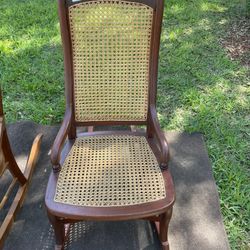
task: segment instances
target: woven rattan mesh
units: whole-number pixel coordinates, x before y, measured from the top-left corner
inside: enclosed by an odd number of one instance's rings
[[[132,205],[150,202],[162,199],[166,196],[165,191],[164,180],[160,169],[156,159],[144,136],[136,136],[119,135],[115,136],[97,136],[77,138],[63,166],[58,179],[55,197],[56,202],[82,206],[95,206],[99,207]]]
[[[78,121],[146,121],[147,117],[148,99],[149,71],[150,46],[153,9],[143,4],[116,0],[102,0],[80,3],[69,7],[69,16],[73,55],[74,83],[75,113],[75,119]]]

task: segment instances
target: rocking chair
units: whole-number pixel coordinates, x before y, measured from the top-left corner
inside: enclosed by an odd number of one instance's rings
[[[167,142],[158,122],[156,108],[157,73],[161,25],[163,12],[163,0],[58,0],[61,32],[64,52],[66,103],[66,110],[63,122],[51,150],[51,160],[53,167],[48,183],[45,200],[49,219],[55,231],[56,249],[63,249],[67,234],[67,224],[86,220],[106,221],[140,219],[155,221],[163,249],[169,249],[167,232],[175,198],[172,179],[168,167],[169,150]],[[147,127],[146,132],[124,131],[99,131],[78,133],[77,127],[114,126],[120,126],[143,125]]]
[[[11,149],[4,121],[4,116],[2,102],[1,89],[0,92],[0,177],[3,177],[5,174],[7,169],[13,177],[0,203],[0,211],[3,209],[11,195],[11,192],[14,192],[15,186],[19,185],[18,189],[7,213],[0,227],[0,249],[2,249],[6,238],[10,230],[15,217],[18,210],[22,205],[28,186],[30,182],[35,165],[37,160],[40,147],[42,134],[37,135],[33,143],[24,171],[22,171],[17,164]]]

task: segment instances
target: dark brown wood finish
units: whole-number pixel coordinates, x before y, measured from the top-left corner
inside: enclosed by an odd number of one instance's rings
[[[62,1],[58,1],[58,6],[60,22],[61,35],[63,43],[64,60],[65,76],[65,84],[66,106],[66,110],[70,110],[71,112],[71,120],[69,125],[70,127],[68,133],[68,137],[73,140],[76,136],[76,128],[74,118],[74,96],[73,89],[74,85],[73,72],[72,51],[71,40],[68,18],[68,14],[65,1],[61,0]]]
[[[106,121],[98,122],[94,121],[88,122],[79,122],[75,121],[74,112],[74,87],[72,53],[68,14],[68,7],[75,4],[93,0],[82,0],[73,2],[69,0],[58,0],[59,6],[59,12],[64,53],[66,104],[66,110],[63,122],[52,148],[51,159],[54,171],[51,174],[48,183],[45,199],[49,219],[55,231],[57,249],[63,249],[63,245],[65,240],[64,227],[65,223],[72,223],[83,220],[117,220],[140,219],[145,219],[159,222],[160,226],[159,235],[164,250],[169,249],[167,234],[168,226],[170,219],[175,198],[174,189],[171,175],[167,167],[169,156],[168,143],[161,129],[157,118],[156,105],[158,58],[159,50],[161,26],[163,11],[163,0],[126,0],[130,2],[138,2],[150,6],[153,10],[152,37],[151,41],[150,66],[148,104],[148,117],[146,121]],[[166,198],[155,202],[150,202],[145,204],[116,207],[92,207],[76,206],[54,202],[54,199],[58,177],[62,165],[77,136],[94,136],[103,134],[106,135],[111,134],[124,134],[143,135],[145,136],[161,167],[163,176],[165,181]],[[90,130],[86,133],[76,135],[76,127],[89,126],[109,126],[112,125],[147,125],[147,133],[140,133],[132,131],[110,131],[92,132]]]
[[[52,147],[51,154],[51,162],[53,166],[53,171],[56,172],[60,171],[61,168],[60,163],[60,155],[62,148],[67,136],[68,136],[71,127],[70,125],[72,121],[72,111],[71,109],[67,109],[64,117],[63,122],[56,138]]]
[[[164,170],[163,174],[165,182],[165,187],[167,194],[166,199],[155,202],[139,205],[130,206],[122,207],[91,207],[75,206],[64,204],[54,202],[54,198],[57,181],[58,177],[58,173],[54,174],[52,173],[49,180],[49,184],[45,198],[47,207],[50,212],[58,216],[70,218],[76,220],[89,220],[93,219],[98,220],[120,220],[140,218],[150,217],[151,216],[160,214],[165,211],[168,207],[172,206],[175,200],[173,185],[172,179],[169,170]],[[145,136],[158,161],[160,162],[160,158],[161,156],[159,151],[155,144],[154,140],[147,138],[145,133],[141,132],[119,131],[97,131],[99,132],[86,133],[82,133],[78,136],[89,136],[112,135],[125,135]],[[61,164],[63,163],[75,140],[69,140],[66,144],[62,153]]]
[[[19,187],[14,199],[5,218],[4,219],[0,227],[0,249],[2,249],[4,244],[4,240],[5,240],[11,228],[11,226],[15,218],[16,214],[18,210],[22,205],[28,186],[30,182],[33,171],[37,160],[41,142],[42,134],[39,134],[35,139],[32,146],[25,168],[24,173],[21,171],[17,164],[11,149],[4,121],[1,90],[0,91],[0,154],[3,154],[4,160],[5,161],[1,162],[0,163],[7,167],[6,168],[0,165],[0,169],[8,169],[11,173],[13,177],[13,180],[10,185],[1,202],[0,211],[8,199],[11,191],[16,183],[18,183]]]
[[[11,166],[13,166],[9,169],[13,176],[17,176],[16,177],[22,186],[23,185],[25,184],[27,180],[19,168],[13,155],[11,149],[7,134],[7,132],[4,123],[1,124],[1,125],[3,128],[3,132],[1,140],[2,142],[2,150],[5,156],[8,161],[9,165]]]
[[[1,136],[0,140],[1,144],[0,146],[4,156],[7,157],[10,166],[11,165],[12,166],[10,170],[10,171],[14,177],[15,176],[22,185],[27,181],[26,179],[19,168],[12,153],[6,130],[4,116],[2,100],[2,96],[1,91],[0,89],[0,122],[1,132],[0,136]],[[4,146],[4,147],[2,146],[3,144]]]
[[[158,66],[158,62],[160,42],[160,38],[162,22],[164,4],[163,0],[158,0],[157,3],[157,9],[156,7],[153,23],[153,29],[152,27],[153,32],[151,44],[151,51],[150,74],[150,78],[149,99],[148,118],[147,131],[148,137],[151,138],[155,136],[161,151],[161,157],[160,164],[162,169],[166,169],[169,157],[168,143],[166,139],[161,130],[159,122],[157,117],[156,106],[157,84]]]
[[[161,130],[157,116],[156,109],[152,106],[150,106],[149,111],[149,115],[151,132],[152,134],[156,136],[149,136],[149,138],[155,137],[159,146],[161,152],[161,156],[159,161],[162,169],[166,169],[168,165],[169,155],[169,150],[167,141],[162,131]]]

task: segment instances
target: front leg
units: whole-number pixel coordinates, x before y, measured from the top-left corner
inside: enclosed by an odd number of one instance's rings
[[[173,209],[172,207],[168,209],[168,211],[160,215],[159,214],[159,218],[156,222],[155,220],[155,226],[161,242],[162,250],[169,250],[168,233],[168,228],[169,224],[172,214],[172,209]]]
[[[63,250],[64,248],[65,235],[65,231],[64,224],[60,221],[58,217],[55,216],[48,211],[47,210],[48,217],[51,224],[54,230],[55,235],[55,239],[56,243],[55,246],[55,250]]]
[[[169,224],[172,214],[172,208],[169,208],[168,211],[160,215],[160,220],[159,235],[163,250],[169,250],[168,234],[168,230]]]

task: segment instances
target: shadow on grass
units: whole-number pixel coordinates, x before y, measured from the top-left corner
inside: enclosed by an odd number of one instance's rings
[[[216,180],[220,194],[222,211],[224,216],[224,220],[232,249],[248,245],[247,225],[249,225],[249,208],[246,201],[250,188],[248,180],[249,176],[247,169],[249,158],[248,152],[249,144],[248,140],[249,132],[249,102],[247,98],[249,79],[248,69],[235,62],[230,61],[225,52],[219,43],[219,39],[222,35],[231,19],[236,18],[241,10],[235,0],[228,3],[221,1],[207,1],[168,1],[165,8],[160,55],[158,97],[158,110],[162,126],[166,129],[175,129],[184,130],[189,132],[198,131],[204,133],[208,148],[209,154],[212,161]]]
[[[217,110],[221,111],[232,112],[236,105],[238,109],[246,109],[246,100],[240,100],[244,95],[245,90],[243,86],[247,84],[247,70],[237,64],[230,61],[226,56],[218,41],[220,32],[223,32],[227,24],[230,11],[226,7],[221,4],[207,4],[203,1],[198,1],[186,3],[181,4],[168,2],[165,9],[160,55],[159,76],[158,99],[159,112],[163,115],[162,124],[171,129],[180,126],[186,126],[189,130],[197,127],[200,123],[190,124],[184,123],[185,119],[189,119],[207,108],[215,114]],[[201,127],[199,130],[203,132]]]
[[[64,105],[63,94],[64,90],[63,81],[63,60],[56,5],[56,1],[43,0],[33,1],[15,1],[2,3],[0,8],[1,12],[0,23],[1,28],[0,33],[1,38],[0,45],[0,83],[3,89],[4,108],[6,113],[6,118],[8,122],[25,119],[33,120],[39,123],[51,124],[60,121],[63,113]]]

